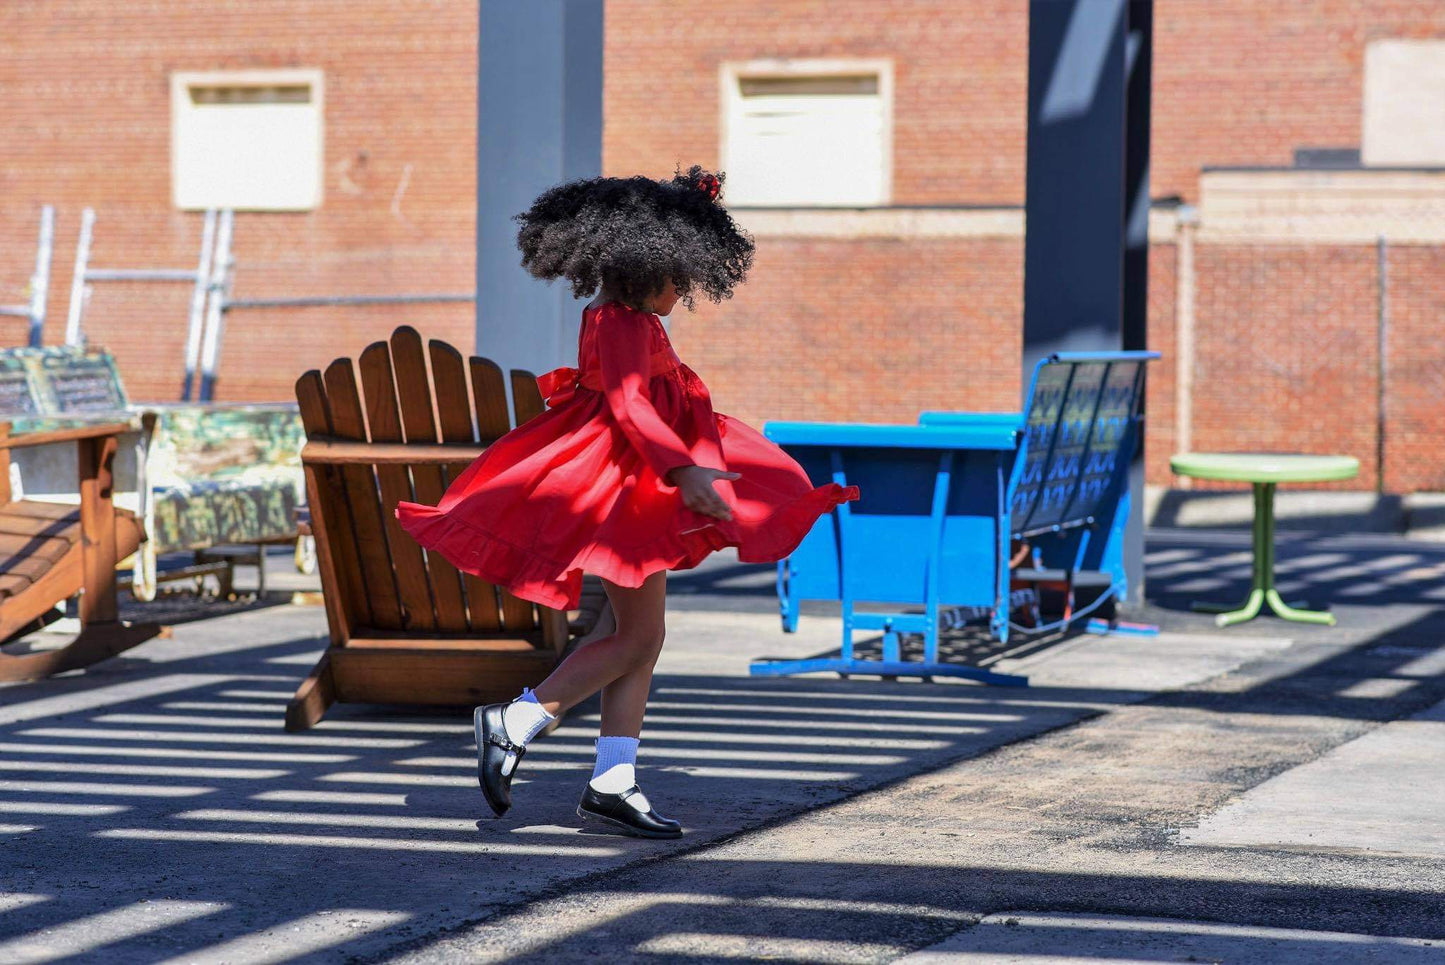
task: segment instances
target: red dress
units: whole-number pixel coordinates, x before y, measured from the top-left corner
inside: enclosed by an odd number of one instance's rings
[[[549,409],[493,443],[448,489],[436,508],[402,501],[395,510],[401,525],[422,545],[460,568],[532,602],[559,609],[576,609],[584,570],[621,586],[636,587],[657,570],[695,568],[710,552],[733,545],[744,562],[775,562],[794,550],[820,515],[859,495],[857,486],[815,486],[792,458],[745,423],[715,412],[702,379],[679,360],[658,317],[614,302],[584,310],[578,355],[580,369],[560,368],[537,378]],[[686,509],[676,488],[663,481],[669,469],[693,464],[742,474],[740,479],[715,483],[734,515],[728,522]]]

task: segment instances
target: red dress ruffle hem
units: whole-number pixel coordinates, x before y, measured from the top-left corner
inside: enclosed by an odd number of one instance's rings
[[[832,483],[816,488],[796,461],[745,423],[713,411],[706,385],[675,354],[659,317],[612,302],[584,311],[579,343],[579,369],[561,368],[537,378],[549,409],[493,443],[449,488],[436,507],[402,501],[396,508],[397,519],[419,544],[463,570],[535,603],[558,609],[576,609],[584,570],[621,586],[636,587],[656,571],[694,568],[711,552],[731,545],[743,562],[773,562],[790,554],[820,516],[839,504],[859,497],[858,487]],[[740,473],[741,478],[715,484],[734,514],[728,522],[687,510],[676,488],[663,481],[669,469],[690,464]]]

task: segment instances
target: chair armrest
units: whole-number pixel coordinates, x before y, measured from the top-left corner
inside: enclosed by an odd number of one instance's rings
[[[436,444],[373,443],[349,440],[338,440],[313,436],[302,449],[301,457],[303,464],[334,465],[367,465],[454,464],[473,460],[484,453],[488,447],[480,443]]]
[[[134,427],[128,423],[118,422],[84,426],[39,432],[31,432],[13,436],[9,435],[10,423],[0,423],[0,449],[12,449],[115,436],[133,431]]]

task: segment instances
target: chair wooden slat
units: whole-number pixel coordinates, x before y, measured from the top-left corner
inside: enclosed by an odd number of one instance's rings
[[[535,374],[525,370],[513,369],[510,374],[515,425],[520,426],[546,411],[545,401],[538,387]],[[513,597],[514,603],[509,608],[504,598],[504,621],[509,614],[522,625],[528,625],[529,619],[547,631],[546,646],[553,646],[558,619],[525,601]],[[560,624],[565,631],[566,621],[565,614],[560,614]]]
[[[465,358],[454,347],[442,341],[434,339],[428,343],[437,407],[439,433],[441,441],[454,443],[477,440],[473,425],[472,404],[469,388]]]
[[[4,572],[8,560],[19,558],[57,559],[65,554],[79,536],[78,529],[68,535],[63,533],[50,537],[32,537],[5,535],[0,535],[0,572]]]
[[[343,466],[341,472],[352,514],[358,554],[369,600],[374,626],[390,629],[402,629],[403,619],[382,518],[379,494],[373,469],[368,466]],[[361,403],[351,359],[339,359],[327,367],[324,376],[333,434],[340,439],[367,440]]]
[[[457,403],[450,399],[443,400],[440,392],[434,392],[428,372],[421,335],[414,329],[403,325],[393,333],[391,342],[402,421],[408,445],[433,444],[439,439],[434,408]],[[440,554],[428,553],[426,557],[433,591],[438,629],[445,631],[457,631],[467,629],[466,604],[460,573]],[[429,505],[438,504],[445,490],[445,477],[441,465],[411,463],[410,470],[416,501]],[[465,408],[466,400],[464,391],[460,402]],[[456,441],[469,442],[474,441],[469,437]]]
[[[315,532],[319,567],[333,571],[344,606],[328,604],[328,618],[341,621],[330,626],[334,640],[344,639],[353,620],[367,626],[373,622],[352,516],[340,468],[332,466],[309,466],[307,470],[308,482],[308,501],[312,508],[312,517],[323,512],[329,521],[325,535]],[[333,434],[332,423],[322,375],[318,370],[310,370],[297,380],[296,389],[300,414],[308,437]],[[312,477],[316,482],[314,493],[310,484]]]
[[[339,465],[353,464],[374,466],[386,464],[410,467],[417,464],[442,465],[449,463],[468,464],[483,453],[488,447],[470,440],[451,444],[369,443],[323,438],[312,438],[307,441],[302,451],[303,460],[316,464]]]
[[[46,573],[53,565],[53,560],[40,557],[13,557],[4,561],[3,566],[3,572],[7,575],[22,576],[34,579]]]
[[[537,385],[536,376],[527,370],[512,369],[510,373],[515,421],[516,425],[521,425],[545,411],[545,402]]]
[[[483,441],[490,442],[506,434],[512,426],[507,407],[505,385],[500,367],[488,359],[473,356],[469,361],[479,438]]]
[[[505,385],[500,367],[490,360],[474,356],[470,360],[470,370],[473,382],[473,393],[479,433],[484,440],[495,440],[509,431],[512,425],[507,408]],[[519,599],[504,588],[498,587],[501,623],[508,630],[529,630],[537,627],[535,607],[530,602]]]
[[[74,510],[74,516],[64,519],[53,519],[37,518],[18,513],[9,512],[10,508],[18,504],[12,503],[0,510],[0,534],[33,538],[65,538],[75,540],[79,540],[79,517],[78,510]]]
[[[428,373],[422,338],[414,328],[402,325],[393,334],[390,341],[403,429],[407,443],[433,443],[438,441],[431,380]]]
[[[407,467],[403,465],[376,465],[375,470],[381,495],[382,519],[390,549],[404,625],[409,629],[430,630],[438,627],[428,571],[422,549],[402,528],[394,515],[397,502],[412,500],[411,483]],[[403,436],[400,410],[394,383],[390,348],[386,342],[377,342],[366,348],[358,360],[372,443],[401,442]]]
[[[460,572],[466,594],[469,626],[472,630],[480,632],[493,632],[502,629],[502,611],[499,588],[472,573]],[[444,486],[449,486],[466,467],[459,467],[443,473]]]
[[[429,344],[434,391],[441,441],[448,444],[475,440],[465,365],[462,355],[452,346],[433,339]],[[470,574],[462,574],[437,553],[430,556],[435,582],[441,583],[449,572],[458,590],[456,616],[461,622],[459,629],[469,626],[475,630],[492,631],[501,627],[495,587]],[[438,502],[454,475],[441,466],[413,468],[418,501],[434,505]],[[438,594],[438,616],[441,620],[442,602]]]
[[[490,360],[473,355],[468,363],[479,440],[488,442],[497,440],[511,429],[511,421],[507,413],[506,392],[500,367]],[[502,628],[504,622],[505,600],[510,594],[469,574],[467,581],[469,603],[473,598],[484,599],[482,606],[472,605],[473,624],[492,629]],[[495,605],[495,611],[488,606],[487,601]]]
[[[0,593],[7,596],[16,595],[31,585],[32,581],[29,576],[17,574],[5,573],[0,575]]]
[[[72,504],[52,503],[33,500],[24,500],[12,503],[5,507],[6,512],[12,514],[40,520],[60,520],[75,516],[78,511],[76,506]]]

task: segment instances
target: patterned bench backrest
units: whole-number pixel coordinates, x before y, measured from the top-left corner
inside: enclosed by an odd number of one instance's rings
[[[1147,362],[1158,355],[1149,351],[1094,354],[1061,353],[1044,360],[1037,365],[1025,426],[1023,470],[1011,498],[1012,536],[1019,538],[1091,523],[1109,501],[1117,498],[1118,486],[1135,451]]]
[[[300,452],[306,437],[296,405],[282,403],[230,404],[218,405],[183,403],[146,407],[158,417],[150,451],[150,485],[157,487],[182,487],[202,481],[248,481],[273,479],[280,470],[293,479],[299,495],[301,489]]]
[[[125,409],[128,401],[112,355],[103,350],[66,346],[48,346],[40,348],[25,347],[0,349],[0,419],[52,416],[65,416]]]

